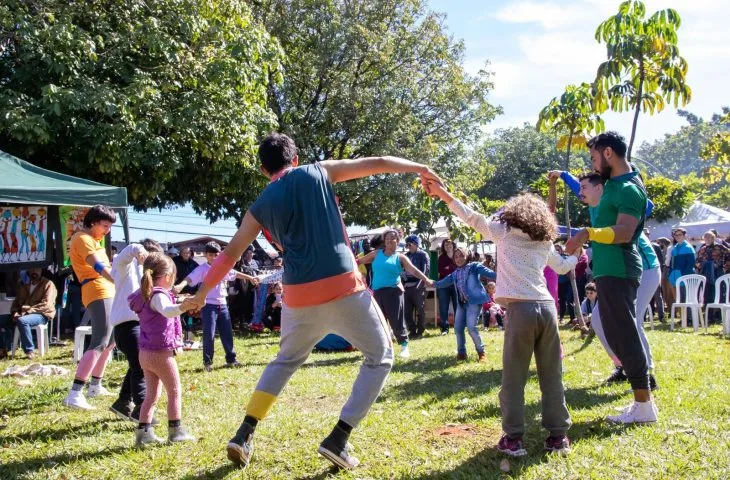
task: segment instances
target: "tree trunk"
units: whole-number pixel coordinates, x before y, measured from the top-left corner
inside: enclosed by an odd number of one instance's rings
[[[630,140],[627,151],[626,157],[627,161],[631,162],[631,157],[639,115],[641,106],[641,102],[643,91],[643,86],[645,75],[643,63],[643,55],[641,55],[639,59],[639,70],[640,74],[639,85],[637,93],[637,103],[635,109]]]
[[[579,297],[575,275],[570,275],[570,279],[574,300],[573,304],[574,306],[574,310],[579,326],[583,330],[586,326],[580,307]],[[569,188],[566,186],[564,190],[565,220],[565,226],[566,224],[568,238],[571,238],[571,227],[569,201]],[[569,170],[569,161],[572,144],[572,139],[574,132],[571,131],[568,141],[565,163],[564,168],[567,173]]]

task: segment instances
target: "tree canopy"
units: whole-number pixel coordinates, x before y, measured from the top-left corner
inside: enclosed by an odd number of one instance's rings
[[[255,12],[270,33],[280,40],[285,54],[283,83],[269,83],[269,106],[276,116],[280,130],[292,136],[300,148],[300,158],[303,162],[391,154],[434,165],[440,171],[449,172],[478,137],[482,127],[501,111],[486,100],[493,86],[490,73],[485,70],[473,77],[463,69],[464,45],[447,35],[441,16],[429,11],[424,0],[375,0],[364,2],[337,0],[269,0],[258,3]],[[373,177],[338,185],[336,189],[346,222],[374,225],[393,220],[391,214],[415,199],[415,192],[410,181],[393,175]]]
[[[0,6],[0,84],[0,147],[39,165],[128,188],[130,203],[140,209],[190,202],[213,218],[233,213],[223,199],[234,196],[250,198],[263,182],[253,165],[254,151],[261,133],[275,127],[277,121],[266,105],[266,83],[280,79],[281,51],[276,41],[255,23],[246,1],[213,2],[201,0],[178,0],[107,2],[96,0],[85,2],[60,1],[30,2],[12,0]]]
[[[643,2],[635,0],[621,2],[617,14],[600,23],[595,34],[596,40],[606,44],[607,60],[599,66],[594,84],[596,92],[595,110],[602,112],[608,108],[620,112],[634,109],[634,116],[627,154],[630,161],[640,111],[652,114],[663,110],[666,102],[672,102],[674,106],[685,105],[691,100],[691,90],[685,79],[688,68],[687,61],[680,55],[677,43],[677,31],[681,25],[681,19],[676,10],[670,9],[659,10],[646,19],[646,11]]]

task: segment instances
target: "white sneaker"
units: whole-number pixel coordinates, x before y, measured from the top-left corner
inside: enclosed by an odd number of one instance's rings
[[[633,406],[633,403],[624,407],[617,407],[616,409],[618,412],[625,413],[629,412]],[[655,402],[653,400],[651,401],[653,409],[658,419],[658,409]]]
[[[402,358],[409,358],[411,355],[409,349],[410,348],[406,345],[401,348],[401,351],[399,355]]]
[[[115,395],[105,388],[101,383],[97,385],[89,385],[87,392],[87,398],[91,398],[103,396],[111,396]]]
[[[87,402],[86,398],[81,391],[71,390],[67,396],[63,401],[63,405],[71,408],[75,408],[83,410],[93,410],[96,408]]]
[[[607,420],[614,423],[626,424],[641,423],[653,423],[657,421],[658,417],[658,411],[652,400],[647,401],[649,402],[635,402],[624,411],[617,415],[611,415],[607,417]]]

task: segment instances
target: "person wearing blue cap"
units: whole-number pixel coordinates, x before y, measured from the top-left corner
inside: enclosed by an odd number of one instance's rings
[[[425,310],[426,286],[419,278],[404,270],[402,274],[403,278],[404,292],[404,304],[406,325],[411,339],[417,339],[422,337],[425,330]],[[420,238],[416,235],[411,235],[405,238],[406,249],[407,251],[405,255],[416,268],[428,276],[430,268],[430,261],[427,253],[420,249]],[[416,314],[416,322],[414,322],[414,309]]]

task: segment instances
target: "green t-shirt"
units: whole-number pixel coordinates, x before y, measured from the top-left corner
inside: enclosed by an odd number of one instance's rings
[[[601,200],[592,217],[592,225],[596,228],[610,227],[616,225],[618,214],[625,214],[630,215],[640,220],[636,230],[630,242],[621,244],[603,244],[596,242],[592,242],[593,254],[593,272],[594,278],[609,276],[628,279],[640,279],[642,271],[642,259],[638,251],[637,240],[643,229],[647,200],[647,194],[637,172],[631,172],[626,174],[612,178],[606,182]]]

